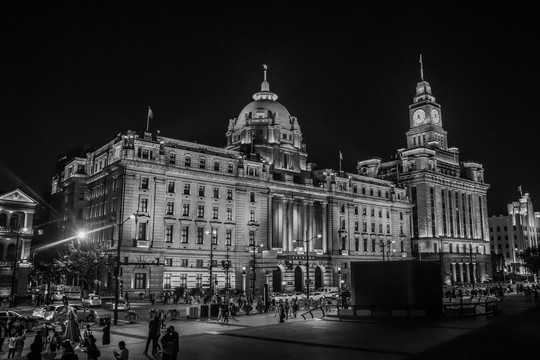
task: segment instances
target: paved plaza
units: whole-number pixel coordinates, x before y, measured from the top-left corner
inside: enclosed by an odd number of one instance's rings
[[[513,294],[506,297],[500,304],[500,314],[496,316],[460,317],[435,319],[374,317],[343,321],[331,316],[304,320],[300,317],[279,324],[273,313],[242,315],[230,320],[229,324],[222,324],[214,320],[170,320],[166,325],[173,325],[180,335],[180,348],[179,359],[293,359],[303,358],[330,359],[352,357],[364,360],[420,359],[497,359],[507,356],[530,352],[535,349],[540,338],[540,307],[524,299],[522,295]],[[155,359],[152,355],[143,355],[147,332],[147,318],[131,324],[121,321],[119,325],[111,327],[111,345],[101,346],[101,328],[96,323],[93,327],[103,359],[114,359],[112,354],[120,340],[124,340],[130,352],[130,360]],[[35,335],[30,332],[22,355],[27,353]],[[0,359],[7,357],[5,344]],[[86,359],[86,354],[78,352],[80,360]]]

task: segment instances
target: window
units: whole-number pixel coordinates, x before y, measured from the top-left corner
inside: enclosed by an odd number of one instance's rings
[[[187,274],[180,274],[180,287],[183,287],[185,290],[187,287]]]
[[[232,208],[227,208],[226,211],[226,220],[229,221],[233,221],[232,212]]]
[[[370,188],[370,195],[373,196],[374,195],[374,191],[373,188]]]
[[[147,227],[147,223],[139,223],[138,232],[138,240],[143,240],[143,241],[147,239],[146,237]]]
[[[386,218],[389,219],[390,217],[390,212],[388,209],[386,212]]]
[[[404,235],[404,232],[403,225],[400,225],[400,234],[403,235]]]
[[[364,207],[362,209],[362,215],[365,216],[367,215],[367,209],[368,208]]]
[[[227,172],[232,174],[233,172],[234,167],[233,163],[228,163]]]
[[[375,249],[376,244],[376,240],[373,238],[371,242],[371,251],[373,252],[377,251]]]
[[[218,245],[218,232],[217,230],[213,230],[211,234],[211,244],[214,245]]]
[[[196,286],[197,288],[201,288],[202,286],[202,274],[196,274]],[[202,268],[202,265],[201,266]]]
[[[341,218],[340,221],[340,227],[341,229],[345,229],[346,223],[344,218]]]
[[[176,164],[176,154],[174,153],[170,153],[169,158],[169,164]]]
[[[214,171],[220,171],[220,162],[218,161],[214,161],[214,166],[213,164]]]
[[[340,207],[340,211],[341,213],[345,213],[345,206],[343,203]]]
[[[219,215],[219,207],[215,207],[215,205],[212,210],[212,217],[213,219],[217,219],[219,218],[218,213]]]
[[[167,258],[163,259],[165,260],[165,266],[173,266],[173,259],[171,258]]]
[[[150,159],[150,150],[145,148],[141,148],[143,149],[139,149],[139,157],[140,157],[144,159]]]
[[[368,240],[369,239],[365,238],[363,240],[363,251],[366,252],[368,251]]]
[[[204,218],[204,205],[198,205],[197,210],[197,217],[200,218]]]
[[[381,218],[382,218],[382,210],[379,209],[378,213],[378,217]]]
[[[144,273],[135,273],[134,276],[134,289],[146,289],[146,274]]]
[[[166,289],[171,289],[171,273],[164,273],[163,282],[163,288]]]
[[[255,246],[255,231],[251,230],[249,232],[249,246]]]
[[[147,177],[141,177],[141,183],[140,185],[141,189],[148,189],[149,187],[149,178]]]
[[[166,213],[168,215],[173,215],[174,213],[174,202],[170,201],[167,202]]]
[[[219,197],[219,189],[218,187],[214,187],[213,190],[213,198],[218,199]]]
[[[181,242],[184,243],[188,243],[189,231],[189,227],[187,226],[183,226],[181,232]]]
[[[232,189],[228,189],[227,192],[227,198],[225,199],[229,200],[232,200],[233,198],[233,191]]]
[[[355,219],[354,225],[355,231],[359,231],[359,222],[356,220]]]
[[[175,191],[175,182],[173,181],[169,181],[168,184],[167,192],[170,193],[174,193]]]
[[[202,268],[204,267],[203,262],[203,260],[201,259],[197,259],[196,262],[196,267],[198,268]]]
[[[386,226],[386,230],[387,234],[390,234],[391,232],[390,224],[387,224]]]
[[[357,236],[355,239],[355,251],[359,251],[359,242],[360,240]]]
[[[403,220],[403,214],[401,211],[399,216],[400,218],[400,220]]]
[[[371,216],[374,217],[375,215],[375,209],[373,208],[371,208]]]
[[[182,206],[182,216],[189,216],[190,208],[190,204],[188,203],[184,203]]]
[[[190,185],[191,184],[187,183],[185,185],[184,183],[183,194],[186,195],[190,195]]]
[[[382,194],[380,189],[377,190],[377,195],[378,197],[382,197]]]
[[[359,208],[358,206],[354,206],[354,215],[359,215]]]
[[[197,244],[203,244],[204,242],[204,228],[202,227],[197,227]]]
[[[188,267],[188,259],[181,259],[180,262],[180,266],[183,267]]]
[[[358,191],[358,186],[355,184],[353,184],[353,193],[357,193]]]
[[[198,196],[204,197],[205,195],[205,187],[204,185],[200,185],[198,191]]]
[[[371,223],[371,232],[374,233],[375,231],[375,223]]]
[[[226,232],[226,245],[228,246],[232,245],[232,231],[231,229],[227,229]]]
[[[381,224],[379,224],[379,233],[382,233],[383,231],[383,225]]]
[[[255,192],[250,192],[250,202],[255,202]]]
[[[363,185],[361,189],[361,194],[364,195],[366,194],[366,189]]]
[[[167,225],[166,227],[165,238],[165,242],[170,243],[174,242],[173,241],[173,225]]]
[[[250,212],[250,222],[254,222],[256,221],[255,218],[255,210],[251,209]]]
[[[191,156],[185,156],[184,163],[185,166],[187,167],[191,167]]]
[[[146,198],[140,198],[139,207],[138,211],[139,210],[141,212],[147,212],[148,210],[148,199]]]
[[[363,222],[363,232],[367,232],[367,222]]]
[[[205,169],[206,167],[206,160],[203,156],[203,158],[200,158],[199,163],[199,168],[201,169]]]

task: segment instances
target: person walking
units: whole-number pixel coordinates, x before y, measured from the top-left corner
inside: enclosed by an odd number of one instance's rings
[[[106,320],[105,325],[102,330],[102,345],[106,345],[110,344],[110,324],[108,320],[107,322]]]
[[[86,352],[87,354],[87,360],[96,360],[101,356],[100,351],[97,347],[95,338],[91,333],[88,337],[88,343]]]
[[[278,306],[279,316],[279,323],[283,323],[285,322],[284,320],[286,316],[285,313],[285,306],[284,308],[283,302],[280,301]]]
[[[48,359],[52,360],[56,358],[56,354],[58,346],[58,335],[54,328],[52,328],[47,338],[48,347],[47,349],[48,355]]]
[[[22,356],[22,351],[23,351],[26,338],[26,330],[21,330],[23,331],[19,331],[18,334],[16,342],[16,354],[18,357]]]
[[[8,349],[8,354],[7,358],[13,358],[15,357],[17,342],[17,336],[15,335],[13,335],[9,337],[7,341]]]
[[[152,343],[152,354],[154,355],[157,353],[158,341],[160,334],[160,321],[158,316],[155,316],[149,323],[149,330],[146,345],[145,350],[142,354],[147,354],[150,343],[151,341]]]
[[[173,326],[169,326],[166,332],[161,340],[162,348],[162,360],[177,360],[177,355],[179,351],[179,337],[177,332],[175,331]]]
[[[124,341],[120,341],[118,345],[119,345],[120,352],[117,352],[116,349],[113,353],[114,357],[119,360],[129,360],[129,350],[127,349]]]
[[[89,345],[89,336],[93,335],[89,324],[87,324],[83,334],[83,347],[87,348]]]

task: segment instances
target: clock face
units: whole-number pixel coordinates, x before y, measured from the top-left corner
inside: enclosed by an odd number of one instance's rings
[[[440,123],[440,115],[438,110],[436,109],[432,109],[431,111],[431,115],[432,123],[436,124]]]
[[[424,122],[425,118],[425,111],[422,109],[417,109],[413,114],[413,123],[416,125],[418,125]]]

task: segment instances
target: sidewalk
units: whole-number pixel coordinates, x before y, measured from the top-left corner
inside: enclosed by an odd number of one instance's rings
[[[406,359],[414,360],[435,359],[498,359],[505,355],[526,354],[528,350],[536,349],[540,333],[540,307],[531,302],[526,302],[522,296],[513,294],[506,297],[500,304],[500,316],[432,319],[422,318],[361,318],[357,320],[341,321],[335,318],[303,320],[300,316],[281,325],[273,313],[246,315],[239,316],[228,324],[221,324],[213,320],[186,320],[168,321],[166,325],[173,325],[180,335],[180,359],[227,359],[254,358],[258,360],[312,358],[319,360],[352,357],[364,360],[383,360]],[[130,360],[155,359],[142,354],[146,343],[147,323],[145,319],[133,324],[122,323],[111,328],[111,345],[101,346],[101,330],[97,325],[93,327],[103,359],[113,359],[112,353],[120,340],[124,340],[130,352]],[[28,337],[23,355],[27,353],[34,334]],[[81,360],[86,358],[85,353],[79,353]],[[6,353],[1,353],[0,359],[6,359]]]

